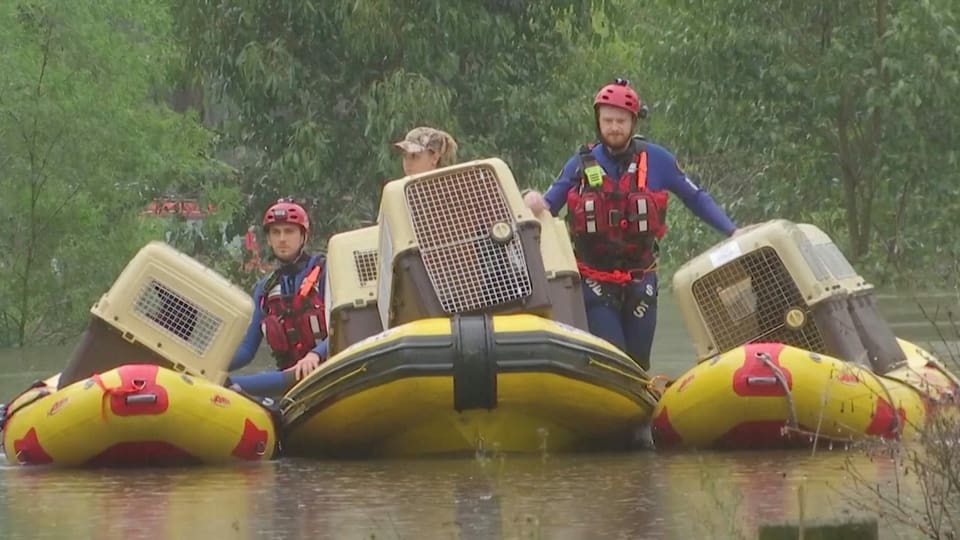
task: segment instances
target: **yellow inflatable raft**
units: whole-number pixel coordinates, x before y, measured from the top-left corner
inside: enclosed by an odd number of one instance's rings
[[[629,447],[640,425],[649,420],[656,400],[644,370],[624,353],[588,333],[577,264],[563,223],[549,215],[537,217],[526,207],[509,168],[499,159],[463,163],[392,181],[383,187],[378,225],[334,235],[327,244],[326,297],[331,358],[282,398],[285,453],[302,456],[411,456],[482,451],[549,452]]]
[[[139,251],[107,292],[93,305],[87,329],[60,374],[27,390],[8,405],[3,424],[3,448],[11,463],[77,466],[117,466],[205,463],[270,459],[276,454],[276,421],[268,407],[223,386],[227,367],[247,328],[253,309],[251,297],[197,261],[161,242],[152,242]]]
[[[940,401],[935,398],[955,386],[941,364],[930,359],[911,344],[901,341],[909,362],[895,373],[879,376],[866,367],[782,344],[747,344],[702,363],[679,378],[665,391],[654,414],[652,433],[657,449],[681,447],[712,448],[759,448],[808,446],[817,438],[823,443],[830,441],[851,441],[874,437],[891,439],[910,438],[923,426],[929,409]]]
[[[654,414],[651,431],[657,448],[692,447],[752,448],[803,445],[819,441],[909,437],[924,429],[932,413],[954,413],[960,391],[960,381],[928,352],[896,337],[878,310],[872,286],[859,276],[829,237],[815,226],[776,220],[752,227],[688,262],[673,276],[674,297],[680,307],[697,356],[698,365],[676,379],[663,394]]]
[[[636,363],[606,342],[574,328],[532,315],[506,315],[498,316],[460,316],[417,321],[384,331],[339,353],[286,394],[282,406],[285,431],[285,453],[302,456],[383,457],[492,451],[514,452],[558,452],[585,449],[623,449],[631,446],[637,428],[650,418],[656,399],[649,389],[647,375]]]
[[[268,409],[249,398],[206,380],[153,365],[145,364],[123,366],[72,384],[60,390],[56,389],[58,375],[29,389],[10,403],[2,429],[4,451],[9,462],[24,465],[101,466],[146,465],[179,465],[272,459],[276,445],[274,420]]]

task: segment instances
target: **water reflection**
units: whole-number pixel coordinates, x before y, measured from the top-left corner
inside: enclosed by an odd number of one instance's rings
[[[660,511],[649,489],[650,461],[629,456],[608,457],[596,456],[591,459],[576,458],[550,459],[511,457],[485,462],[474,460],[423,460],[380,462],[375,466],[352,463],[325,463],[329,482],[323,490],[325,511],[321,523],[307,521],[298,527],[299,532],[312,532],[324,527],[335,532],[336,538],[457,538],[467,540],[510,538],[657,538],[650,535],[655,521],[660,519]],[[305,467],[300,474],[313,475],[325,474],[318,471],[309,473]],[[309,520],[303,515],[297,519]]]
[[[797,521],[802,497],[805,518],[812,521],[859,515],[842,489],[851,463],[870,484],[891,485],[895,471],[888,459],[868,459],[860,453],[837,451],[816,454],[786,452],[774,453],[634,454],[546,457],[499,456],[493,459],[468,459],[353,462],[294,460],[221,469],[98,471],[10,468],[2,469],[0,538],[62,539],[301,538],[447,538],[469,540],[509,538],[653,538],[754,538],[759,525]]]
[[[290,460],[225,468],[115,471],[83,471],[22,468],[0,464],[0,538],[5,539],[247,539],[500,539],[637,539],[754,538],[760,524],[797,521],[802,501],[805,519],[820,520],[859,516],[846,472],[854,466],[869,485],[896,486],[897,473],[890,460],[839,449],[833,451],[801,452],[655,454],[651,452],[574,456],[519,457],[491,454],[478,459],[361,461]],[[0,375],[0,399],[10,397],[32,382],[60,369],[70,347],[0,352],[0,365],[23,367]],[[692,352],[676,309],[664,305],[655,345],[654,371],[676,376],[692,365]],[[912,531],[881,527],[881,538],[914,538]],[[924,341],[935,336],[912,331],[895,330],[904,338]],[[917,321],[918,316],[893,316],[894,321]],[[906,480],[900,489],[916,489]],[[269,365],[266,355],[256,367]]]
[[[720,454],[704,454],[697,456],[676,456],[665,463],[664,472],[673,484],[670,489],[669,504],[673,520],[669,528],[676,533],[682,532],[698,537],[735,538],[754,538],[761,525],[772,524],[797,523],[801,515],[807,523],[833,522],[872,517],[862,509],[869,507],[869,498],[864,491],[850,490],[850,473],[855,470],[870,484],[890,484],[897,472],[890,459],[870,459],[858,451],[838,451],[821,452],[812,456],[807,452],[779,452]],[[855,496],[861,497],[864,504],[856,504],[850,499]],[[904,483],[904,489],[915,489]]]
[[[5,514],[0,525],[0,537],[7,539],[20,538],[59,540],[81,538],[106,539],[261,538],[257,522],[249,517],[264,512],[263,502],[271,499],[263,497],[272,490],[275,466],[268,464],[224,469],[91,471],[74,471],[43,468],[20,468],[4,470],[4,481],[0,495]]]

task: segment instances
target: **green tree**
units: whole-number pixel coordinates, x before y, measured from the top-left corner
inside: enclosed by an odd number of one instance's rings
[[[141,226],[139,214],[149,196],[172,183],[195,177],[209,165],[204,153],[210,137],[193,118],[171,112],[156,91],[168,84],[171,62],[176,56],[168,4],[160,1],[99,0],[0,2],[0,70],[4,77],[0,89],[0,223],[0,345],[19,345],[74,333],[94,300],[107,289],[130,256],[157,231]]]
[[[249,156],[240,166],[243,191],[251,195],[235,226],[248,225],[271,198],[289,194],[308,198],[320,238],[373,217],[382,181],[401,174],[390,143],[417,124],[433,124],[448,130],[461,142],[462,158],[498,155],[509,163],[522,184],[544,187],[578,146],[594,137],[589,99],[600,84],[618,75],[632,80],[653,113],[640,130],[677,153],[682,165],[741,223],[778,217],[814,222],[845,243],[847,252],[868,276],[882,283],[903,275],[915,281],[955,282],[960,265],[960,245],[950,227],[960,203],[953,135],[958,127],[957,4],[944,0],[897,3],[881,0],[750,3],[742,0],[654,2],[641,8],[624,2],[431,2],[257,0],[252,2],[196,2],[173,0],[192,74],[215,90],[207,101],[222,101],[235,111],[225,124],[225,140]],[[664,273],[718,239],[687,212],[670,212],[671,232],[664,251]]]
[[[960,245],[952,231],[960,202],[960,179],[957,170],[956,134],[960,128],[960,65],[958,61],[960,5],[946,0],[907,2],[876,0],[753,3],[738,0],[661,2],[663,25],[643,19],[635,27],[650,38],[649,65],[658,84],[659,108],[670,119],[665,132],[689,152],[685,157],[691,168],[722,183],[737,212],[752,219],[787,218],[813,221],[846,242],[846,252],[875,278],[889,278],[895,270],[918,283],[917,274],[956,282]]]
[[[619,3],[563,2],[469,1],[459,2],[399,0],[302,2],[290,0],[261,0],[250,2],[202,2],[174,0],[180,29],[198,79],[213,82],[216,99],[231,103],[237,111],[228,131],[231,143],[258,150],[255,161],[243,168],[243,190],[252,194],[250,216],[279,194],[307,197],[320,237],[373,217],[383,180],[400,176],[399,160],[389,145],[415,125],[430,124],[449,130],[462,146],[461,158],[499,156],[507,160],[522,184],[542,183],[552,177],[575,148],[593,134],[592,126],[584,122],[591,93],[604,81],[618,75],[592,55],[578,56],[579,45],[597,44],[607,32]]]

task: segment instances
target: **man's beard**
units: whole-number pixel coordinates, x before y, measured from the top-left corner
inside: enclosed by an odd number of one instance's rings
[[[601,142],[609,149],[614,152],[619,152],[625,150],[629,146],[630,140],[630,136],[618,135],[617,138],[618,140],[615,145],[608,137],[601,135]]]

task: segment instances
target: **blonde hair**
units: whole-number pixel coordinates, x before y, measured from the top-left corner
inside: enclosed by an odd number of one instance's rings
[[[420,126],[414,128],[407,133],[403,140],[394,143],[395,147],[407,153],[413,153],[427,151],[438,156],[437,167],[445,167],[456,163],[458,146],[455,140],[449,133],[436,128],[425,126]]]
[[[440,157],[438,163],[438,167],[444,167],[452,165],[456,163],[457,155],[458,145],[454,138],[448,133],[441,130],[437,130],[442,136],[442,141],[439,153]]]

